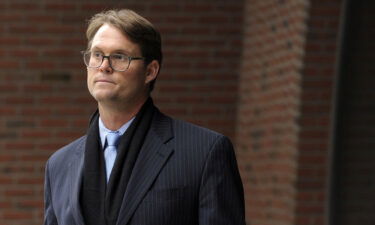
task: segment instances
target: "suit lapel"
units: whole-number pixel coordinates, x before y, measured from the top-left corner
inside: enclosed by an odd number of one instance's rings
[[[79,200],[79,195],[81,187],[82,181],[82,174],[83,170],[84,158],[85,142],[86,138],[85,138],[81,140],[81,142],[77,148],[73,159],[70,164],[69,168],[70,168],[69,174],[70,186],[70,205],[72,209],[73,216],[75,220],[77,225],[84,225],[84,222],[83,217],[81,211]]]
[[[163,115],[157,111],[148,134],[146,138],[135,165],[127,187],[119,213],[117,224],[122,225],[127,224],[144,196],[147,192],[166,162],[168,161],[169,157],[173,151],[166,143],[173,137],[171,119]]]

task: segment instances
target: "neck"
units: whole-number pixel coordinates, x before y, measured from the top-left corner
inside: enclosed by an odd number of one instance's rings
[[[131,105],[133,106],[121,107],[111,107],[104,104],[98,103],[98,107],[101,120],[102,120],[105,127],[111,130],[117,130],[123,125],[134,117],[140,110],[143,105],[147,99],[147,98],[137,104]]]

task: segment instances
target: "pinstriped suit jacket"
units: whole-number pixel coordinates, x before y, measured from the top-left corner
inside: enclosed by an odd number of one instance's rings
[[[117,225],[244,225],[244,208],[243,189],[232,145],[228,139],[224,136],[204,128],[170,118],[157,111],[154,116],[152,123],[133,170],[119,213]],[[79,200],[86,135],[55,152],[47,162],[45,180],[45,212],[44,225],[86,225],[81,213]]]

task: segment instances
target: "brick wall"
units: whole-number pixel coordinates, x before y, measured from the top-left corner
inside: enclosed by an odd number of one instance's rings
[[[236,143],[246,192],[247,217],[252,225],[277,224],[325,224],[327,213],[329,183],[328,183],[331,161],[333,98],[336,74],[337,45],[338,41],[341,1],[336,0],[288,1],[284,0],[274,1],[259,1],[245,1],[244,34],[244,48],[239,87],[239,110],[238,110]]]
[[[333,134],[334,97],[337,75],[336,67],[337,67],[338,48],[340,29],[340,21],[342,1],[336,0],[316,0],[311,3],[309,11],[308,28],[305,47],[304,66],[302,73],[301,85],[302,89],[301,96],[300,115],[298,122],[300,129],[298,136],[298,166],[296,188],[297,186],[296,224],[315,225],[326,224],[328,217],[328,209],[331,166],[331,162]]]
[[[178,1],[166,0],[157,1],[145,0],[140,3],[136,0],[123,1],[45,0],[34,1],[18,0],[0,1],[0,101],[0,225],[32,225],[41,224],[43,213],[43,178],[45,161],[57,149],[83,134],[86,128],[89,115],[96,107],[86,89],[86,75],[79,51],[85,48],[85,20],[95,13],[113,7],[126,7],[136,10],[150,20],[162,31],[165,61],[153,95],[161,110],[172,115],[224,133],[235,141],[236,151],[245,190],[247,224],[258,225],[323,224],[327,213],[332,122],[333,98],[341,0],[233,0]]]
[[[296,203],[295,195],[297,190],[295,185],[297,165],[296,159],[298,152],[297,148],[299,127],[296,121],[300,114],[299,110],[300,104],[302,58],[304,54],[304,41],[306,30],[305,22],[309,4],[305,1],[246,1],[245,8],[244,29],[244,43],[243,62],[241,70],[239,93],[239,106],[237,124],[237,147],[246,195],[247,215],[248,221],[253,225],[266,225],[270,224],[285,225],[293,224],[295,219],[294,210]]]
[[[214,129],[233,138],[235,125],[234,121],[237,99],[237,90],[239,67],[241,61],[242,27],[242,1],[201,1],[194,3],[187,1],[181,1],[177,3],[168,2],[164,4],[158,3],[150,15],[157,24],[163,34],[165,59],[160,78],[157,82],[157,86],[155,96],[156,102],[160,104],[165,112],[172,114],[179,118]]]
[[[89,115],[96,107],[86,89],[85,71],[79,51],[85,48],[85,20],[95,13],[107,8],[118,7],[127,7],[135,10],[151,20],[162,31],[165,57],[165,61],[154,92],[155,100],[162,110],[178,118],[185,119],[234,137],[237,93],[238,68],[240,64],[242,29],[242,1],[216,1],[212,0],[200,1],[135,1],[88,1],[80,0],[54,1],[50,0],[40,1],[13,0],[0,2],[0,79],[0,225],[34,225],[42,223],[43,209],[43,185],[44,165],[48,157],[57,149],[83,134],[86,128]]]

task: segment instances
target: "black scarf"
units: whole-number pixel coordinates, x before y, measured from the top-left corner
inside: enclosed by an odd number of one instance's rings
[[[137,114],[135,119],[125,133],[121,136],[118,147],[118,152],[108,185],[106,181],[104,155],[104,151],[101,146],[100,141],[98,124],[99,114],[97,113],[93,116],[87,135],[84,160],[83,179],[80,198],[82,212],[86,225],[115,225],[118,217],[118,215],[130,176],[138,155],[149,129],[155,109],[151,97],[145,103]]]

